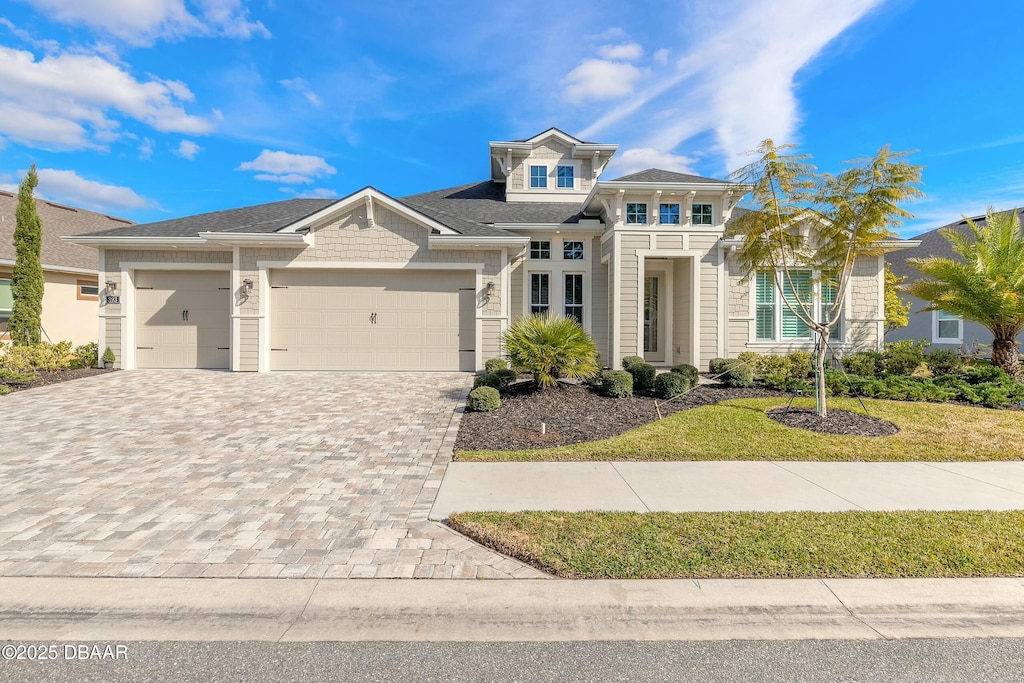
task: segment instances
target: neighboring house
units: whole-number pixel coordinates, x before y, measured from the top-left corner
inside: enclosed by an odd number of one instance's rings
[[[44,279],[44,293],[42,308],[43,339],[55,342],[67,339],[77,345],[96,341],[98,333],[97,320],[98,282],[97,255],[94,249],[62,241],[60,237],[100,231],[131,225],[129,221],[37,198],[36,208],[42,223],[42,250],[41,257]],[[10,281],[16,256],[13,238],[16,222],[17,195],[0,190],[0,341],[8,341],[7,326],[12,306]]]
[[[962,350],[967,353],[977,352],[980,345],[991,345],[993,337],[986,327],[942,311],[923,311],[927,303],[902,291],[900,297],[911,304],[908,326],[886,333],[885,341],[912,340],[924,340],[936,348]],[[903,286],[921,278],[922,274],[907,262],[909,258],[925,258],[935,256],[963,260],[953,250],[951,244],[940,232],[943,228],[951,228],[965,235],[972,235],[971,230],[965,219],[924,233],[911,239],[920,242],[919,248],[887,254],[886,259],[895,275],[907,278]],[[986,226],[986,215],[970,218],[978,227]],[[1024,333],[1017,340],[1024,348]],[[1024,222],[1024,208],[1017,209]]]
[[[581,141],[554,128],[530,139],[489,143],[491,177],[483,182],[395,199],[370,186],[342,199],[296,199],[123,228],[68,240],[100,249],[101,281],[114,283],[101,292],[102,347],[111,346],[122,367],[201,367],[251,371],[294,370],[480,370],[486,359],[502,354],[502,334],[514,320],[536,312],[576,316],[595,338],[604,363],[617,368],[625,355],[641,355],[657,365],[689,363],[705,369],[710,359],[745,351],[782,352],[814,345],[807,330],[793,320],[768,276],[744,282],[736,257],[742,240],[724,240],[725,225],[748,188],[731,182],[654,169],[607,181],[600,178],[618,146]],[[858,260],[845,303],[838,345],[848,348],[877,348],[883,332],[883,259],[872,257]],[[810,272],[794,276],[810,283]]]

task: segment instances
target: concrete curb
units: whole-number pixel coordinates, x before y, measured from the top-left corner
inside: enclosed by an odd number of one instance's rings
[[[580,581],[310,580],[12,578],[0,578],[0,640],[86,641],[90,640],[285,641],[472,641],[806,639],[883,639],[951,637],[1024,637],[1024,579],[925,579]]]

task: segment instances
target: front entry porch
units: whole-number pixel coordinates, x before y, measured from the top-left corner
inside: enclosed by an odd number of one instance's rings
[[[642,357],[653,365],[666,367],[682,363],[698,366],[695,315],[698,310],[697,283],[692,275],[695,271],[693,256],[662,257],[642,257],[638,258],[639,322],[638,339]]]

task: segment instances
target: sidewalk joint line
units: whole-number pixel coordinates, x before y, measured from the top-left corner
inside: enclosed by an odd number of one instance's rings
[[[796,477],[848,503],[858,509],[866,512],[869,509],[859,505],[845,497],[815,482],[810,480],[794,471],[790,470],[783,466],[783,462],[791,462],[789,461],[779,461],[769,460],[769,462],[791,475]]]
[[[617,468],[614,461],[610,463],[615,472],[643,506],[647,513],[653,512],[652,511],[645,501],[629,483]]]
[[[839,603],[849,614],[849,615],[879,636],[882,640],[887,641],[891,639],[885,635],[858,615],[848,606],[839,597],[829,585],[825,579],[817,579],[835,598]]]
[[[942,461],[938,463],[932,462],[923,462],[921,463],[944,473],[954,475],[1009,492],[1019,495],[1024,496],[1024,492],[1012,489],[977,478],[964,473],[946,469],[939,466],[941,464],[953,464],[957,461]],[[1003,461],[1006,462],[1013,462],[1011,461]]]
[[[278,643],[282,643],[284,639],[290,631],[303,617],[314,594],[318,587],[322,577],[317,577],[315,582],[302,608],[299,613],[295,618],[281,634],[277,641]]]

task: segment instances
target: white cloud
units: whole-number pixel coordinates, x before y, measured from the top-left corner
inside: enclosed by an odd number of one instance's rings
[[[756,2],[733,0],[720,2],[699,17],[708,26],[688,26],[690,34],[699,33],[704,38],[673,64],[671,72],[661,68],[648,85],[634,79],[635,94],[626,102],[607,111],[578,135],[589,140],[621,130],[618,139],[630,138],[636,114],[653,106],[659,109],[678,108],[679,118],[670,126],[661,126],[636,141],[636,146],[671,152],[684,141],[702,133],[712,132],[726,172],[745,162],[737,154],[753,148],[767,136],[779,141],[794,141],[800,119],[795,89],[796,74],[816,58],[827,45],[884,0],[851,0],[839,4],[829,0],[763,0]],[[686,106],[697,100],[701,106]]]
[[[286,88],[291,91],[299,93],[304,96],[309,103],[317,107],[321,107],[323,103],[319,96],[312,90],[304,79],[300,78],[284,79],[278,82]]]
[[[0,134],[32,146],[76,149],[103,146],[97,143],[111,142],[113,133],[121,124],[112,116],[125,116],[146,124],[162,132],[201,134],[211,131],[212,123],[207,119],[187,113],[180,103],[194,99],[186,85],[177,81],[165,81],[153,76],[144,81],[137,80],[120,66],[98,55],[66,52],[48,55],[37,61],[32,53],[0,46]]]
[[[36,48],[42,49],[48,52],[53,52],[59,50],[60,46],[57,41],[47,39],[41,40],[35,39],[29,32],[19,28],[15,25],[6,17],[0,17],[0,24],[6,27],[17,37],[24,42]]]
[[[656,64],[663,65],[667,64],[670,50],[663,48],[658,50],[653,54],[652,59]]]
[[[280,191],[291,194],[297,198],[334,198],[339,196],[337,192],[334,190],[326,188],[313,188],[299,192],[297,192],[291,188],[283,187]]]
[[[188,160],[193,160],[202,148],[194,142],[186,139],[181,141],[178,148],[175,152],[176,155]]]
[[[127,187],[106,184],[81,177],[74,170],[38,169],[39,183],[39,194],[63,203],[101,211],[142,208],[152,204]]]
[[[273,151],[264,149],[257,158],[252,161],[242,163],[236,170],[251,171],[256,171],[255,179],[259,180],[292,184],[313,183],[314,179],[335,174],[337,170],[331,166],[321,157],[309,155],[292,154],[282,151]]]
[[[661,151],[650,148],[632,148],[618,152],[615,157],[616,163],[615,167],[616,175],[624,175],[651,168],[655,168],[685,173],[694,173],[693,168],[695,162],[693,158]]]
[[[633,61],[638,59],[643,55],[643,50],[642,46],[634,42],[617,45],[606,45],[601,47],[598,52],[601,57],[607,60],[618,60]]]
[[[238,38],[269,37],[270,33],[260,21],[249,21],[248,11],[239,0],[194,0],[195,12],[186,8],[184,0],[26,0],[32,5],[52,18],[67,24],[82,25],[109,34],[134,45],[148,45],[160,38],[173,40],[191,36],[225,36]]]
[[[561,81],[565,87],[565,98],[573,103],[588,100],[604,100],[622,97],[633,92],[635,83],[643,73],[632,64],[595,59],[585,59]]]
[[[145,137],[139,147],[139,158],[143,160],[151,160],[154,149],[154,141]]]

